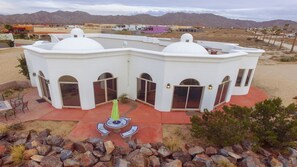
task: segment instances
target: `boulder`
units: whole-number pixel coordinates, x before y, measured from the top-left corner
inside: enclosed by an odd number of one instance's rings
[[[227,157],[228,155],[229,157],[228,151],[222,148],[222,149],[219,150],[219,154]]]
[[[234,152],[234,151],[231,146],[227,146],[223,147],[223,149],[228,151],[229,152]]]
[[[96,137],[94,137],[86,139],[86,143],[87,142],[91,144],[94,146],[97,146],[95,145],[99,142],[103,142],[102,141],[101,139]]]
[[[130,166],[130,162],[129,162],[124,159],[118,159],[116,163],[115,167],[129,167]]]
[[[283,165],[280,161],[273,157],[272,157],[269,162],[270,166],[271,167],[283,167]]]
[[[0,147],[0,158],[4,156],[8,151],[8,150],[6,146],[7,145],[1,144]]]
[[[212,159],[208,156],[204,154],[196,154],[192,161],[196,164],[194,165],[205,167],[203,166],[208,167],[212,167],[213,161],[212,163]]]
[[[41,155],[46,156],[51,150],[51,146],[47,145],[41,145],[35,148],[38,150],[38,154]]]
[[[41,166],[46,167],[62,167],[63,165],[63,164],[58,157],[52,156],[46,156],[43,158],[42,159],[40,163]]]
[[[134,140],[129,140],[128,143],[129,147],[133,149],[134,150],[136,150],[137,144]]]
[[[105,162],[107,162],[111,160],[112,155],[110,154],[105,154],[104,156],[100,157],[100,161]]]
[[[104,156],[104,155],[105,154],[100,151],[95,150],[94,152],[93,150],[93,155],[97,157],[98,158],[100,158]]]
[[[245,139],[242,143],[242,145],[243,149],[248,150],[252,150],[252,143],[250,141],[246,140]]]
[[[205,154],[209,155],[209,156],[217,154],[217,149],[211,146],[209,148],[208,146],[205,150]]]
[[[64,140],[64,143],[63,148],[69,150],[73,151],[74,149],[74,142],[71,142],[73,141],[66,139],[68,140]]]
[[[104,141],[105,151],[106,149],[106,154],[111,154],[115,148],[115,147],[112,141],[106,141],[105,143]]]
[[[52,151],[54,151],[56,153],[61,153],[61,152],[63,149],[64,148],[53,146],[52,147]]]
[[[13,161],[12,156],[8,155],[10,156],[6,156],[2,158],[2,164],[4,165],[8,165],[13,163]]]
[[[47,144],[53,146],[61,146],[64,140],[61,136],[55,135],[49,135],[46,139]]]
[[[77,161],[73,159],[67,159],[63,161],[63,163],[64,167],[79,167],[80,163]]]
[[[42,139],[46,139],[50,134],[50,130],[48,129],[46,129],[44,130],[40,132],[39,131],[38,138]]]
[[[74,143],[73,147],[75,148],[73,149],[80,153],[84,153],[88,150],[85,148],[85,144],[81,142],[77,142],[75,143]]]
[[[182,162],[179,160],[174,160],[170,162],[169,162],[164,165],[164,167],[182,167]]]
[[[169,149],[164,146],[161,146],[158,150],[158,154],[160,154],[163,158],[166,157],[170,156],[172,153]]]
[[[97,142],[95,146],[95,150],[98,150],[104,153],[106,152],[105,148],[104,143],[103,141],[98,141],[100,142]]]
[[[233,158],[237,160],[242,159],[242,157],[241,156],[237,154],[232,152],[228,152],[228,155]]]
[[[192,147],[188,149],[188,153],[193,156],[195,156],[197,154],[203,153],[205,151],[202,147],[198,146],[194,146],[196,147]]]
[[[30,160],[26,162],[25,165],[27,167],[41,167],[43,166],[39,165],[40,164],[32,160]]]
[[[91,166],[97,163],[98,161],[98,159],[89,151],[86,152],[80,156],[80,157],[79,161],[81,166]]]
[[[217,166],[221,166],[223,164],[228,165],[228,163],[231,167],[232,162],[231,164],[230,160],[225,157],[221,155],[214,155],[212,156],[211,157],[211,158],[213,161]]]
[[[149,148],[145,147],[141,147],[140,152],[141,153],[145,155],[145,156],[149,156],[153,155],[153,153]]]
[[[112,164],[109,162],[99,162],[92,167],[112,167]]]
[[[295,157],[296,159],[297,155],[297,150],[293,148],[290,148],[289,146],[288,150],[290,151],[290,157]]]
[[[261,147],[258,151],[260,154],[266,157],[272,156],[271,155],[271,153],[266,150],[262,148]]]
[[[261,163],[259,159],[255,157],[249,156],[245,158],[241,161],[241,166],[244,167],[264,167],[265,165]]]
[[[27,141],[27,139],[25,138],[20,138],[22,139],[17,139],[19,140],[15,141],[13,145],[24,145]]]
[[[31,141],[31,147],[34,148],[40,145],[42,145],[42,144],[40,140],[34,139],[35,140]]]
[[[90,143],[86,143],[84,144],[87,151],[93,152],[94,148],[94,146]]]
[[[150,143],[145,143],[147,144],[142,144],[142,147],[145,147],[151,149],[152,147]]]
[[[290,165],[290,164],[289,160],[288,160],[281,155],[279,155],[278,158],[278,160],[282,163],[284,167],[289,167]],[[293,166],[292,164],[291,166]]]
[[[30,130],[29,132],[28,139],[27,137],[28,141],[31,141],[37,139],[38,135],[38,133],[34,130]]]
[[[189,153],[180,151],[176,151],[178,152],[174,152],[172,155],[173,159],[177,160],[175,159],[177,159],[181,161],[183,163],[188,162],[186,161],[191,161],[192,159],[191,155]]]
[[[233,145],[232,148],[235,153],[240,154],[244,152],[244,151],[241,145],[239,144],[235,144],[237,145]]]
[[[30,159],[33,155],[37,155],[38,154],[38,150],[34,148],[34,149],[25,150],[23,154],[23,158],[26,160],[30,160]]]
[[[32,157],[31,155],[31,160],[38,162],[42,162],[41,161],[44,157],[45,156],[37,155],[33,155]]]
[[[147,167],[149,163],[149,161],[141,152],[140,154],[140,150],[138,149],[134,151],[127,155],[126,159],[131,163],[131,166],[143,167]]]
[[[62,150],[60,154],[60,159],[63,161],[67,159],[72,155],[72,151],[70,150]]]
[[[153,167],[160,167],[161,166],[159,158],[155,156],[151,156],[149,157],[150,165]]]

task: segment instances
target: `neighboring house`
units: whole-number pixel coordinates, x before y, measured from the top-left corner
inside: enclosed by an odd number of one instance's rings
[[[149,26],[145,28],[144,29],[142,32],[144,33],[151,34],[157,34],[169,32],[170,29],[166,26]]]
[[[116,25],[116,26],[112,28],[112,30],[117,31],[139,31],[143,30],[146,26],[144,25],[130,25],[124,24],[122,25]]]
[[[84,110],[88,110],[117,98],[123,94],[127,94],[129,98],[146,104],[162,112],[195,110],[196,111],[212,110],[216,107],[230,101],[231,95],[246,95],[249,91],[259,56],[265,51],[258,49],[240,47],[236,44],[204,41],[194,41],[191,34],[183,34],[179,42],[175,42],[167,38],[155,38],[143,36],[134,36],[107,34],[85,34],[80,28],[73,28],[70,34],[51,34],[52,42],[43,42],[39,41],[30,46],[23,46],[28,67],[32,86],[36,86],[40,97],[44,98],[56,108],[80,108]],[[210,55],[206,49],[217,49],[221,52]]]

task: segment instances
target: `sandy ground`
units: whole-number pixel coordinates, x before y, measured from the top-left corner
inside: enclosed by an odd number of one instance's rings
[[[297,96],[297,76],[296,78],[297,70],[297,65],[295,64],[282,64],[262,65],[262,64],[257,66],[252,84],[265,90],[270,96],[271,97],[281,97],[285,105],[295,102],[297,101],[292,98],[296,96]]]
[[[6,82],[17,80],[26,80],[26,78],[21,74],[18,73],[19,69],[14,66],[17,66],[18,64],[17,57],[21,57],[19,56],[24,53],[22,48],[7,48],[9,49],[4,49],[0,50],[0,84]]]

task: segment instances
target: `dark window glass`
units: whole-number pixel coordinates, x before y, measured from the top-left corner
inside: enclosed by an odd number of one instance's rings
[[[229,82],[225,82],[224,85],[224,86],[221,98],[220,103],[225,102],[228,91],[229,86],[230,82],[229,80]]]
[[[201,99],[202,95],[201,97],[203,91],[203,87],[190,87],[187,104],[187,107],[185,108],[199,108],[200,106]]]
[[[245,86],[249,86],[248,85],[250,81],[250,79],[253,69],[249,69],[245,83]]]
[[[236,85],[234,86],[239,87],[241,86],[241,84],[244,73],[245,70],[243,69],[239,69],[236,81]]]
[[[98,79],[99,80],[111,78],[113,77],[112,74],[108,73],[104,73],[100,75]]]
[[[63,105],[66,106],[80,106],[80,102],[79,91],[78,84],[76,83],[71,84],[67,83],[68,84],[64,83],[60,83],[62,97],[63,101]]]
[[[94,89],[95,103],[95,104],[99,104],[105,102],[105,81],[97,81],[99,82],[94,82],[93,85]]]
[[[217,91],[215,102],[215,106],[219,104],[220,103],[221,93],[222,95],[223,84],[220,84]]]
[[[146,79],[152,81],[153,81],[151,76],[149,74],[145,73],[143,73],[140,78]]]
[[[146,81],[141,79],[137,78],[137,99],[144,101],[145,101],[145,93]]]
[[[183,80],[180,84],[181,85],[200,85],[198,81],[194,79],[187,79]]]
[[[107,100],[109,101],[117,98],[117,81],[115,77],[114,79],[110,79],[106,81],[107,83]]]
[[[186,102],[188,90],[190,88],[186,87],[181,87],[175,86],[174,90],[173,101],[172,108],[179,109],[179,108],[184,109],[186,106]]]
[[[151,82],[147,81],[147,103],[148,103],[152,105],[156,104],[155,103],[156,86],[156,83]]]

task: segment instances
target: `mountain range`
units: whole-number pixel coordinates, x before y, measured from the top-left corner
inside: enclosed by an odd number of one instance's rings
[[[221,16],[208,13],[204,14],[200,13],[169,13],[159,16],[154,16],[147,14],[141,14],[128,16],[120,15],[107,16],[97,15],[92,15],[88,13],[80,11],[76,11],[72,12],[68,11],[60,11],[52,12],[40,11],[35,13],[27,14],[0,15],[0,23],[5,24],[81,24],[88,23],[111,24],[137,24],[160,25],[182,25],[195,26],[218,27],[226,28],[231,27],[237,27],[241,28],[252,27],[265,27],[278,26],[282,27],[286,24],[290,24],[290,26],[297,27],[297,22],[289,20],[275,20],[259,22],[248,20],[244,20],[232,19]]]

